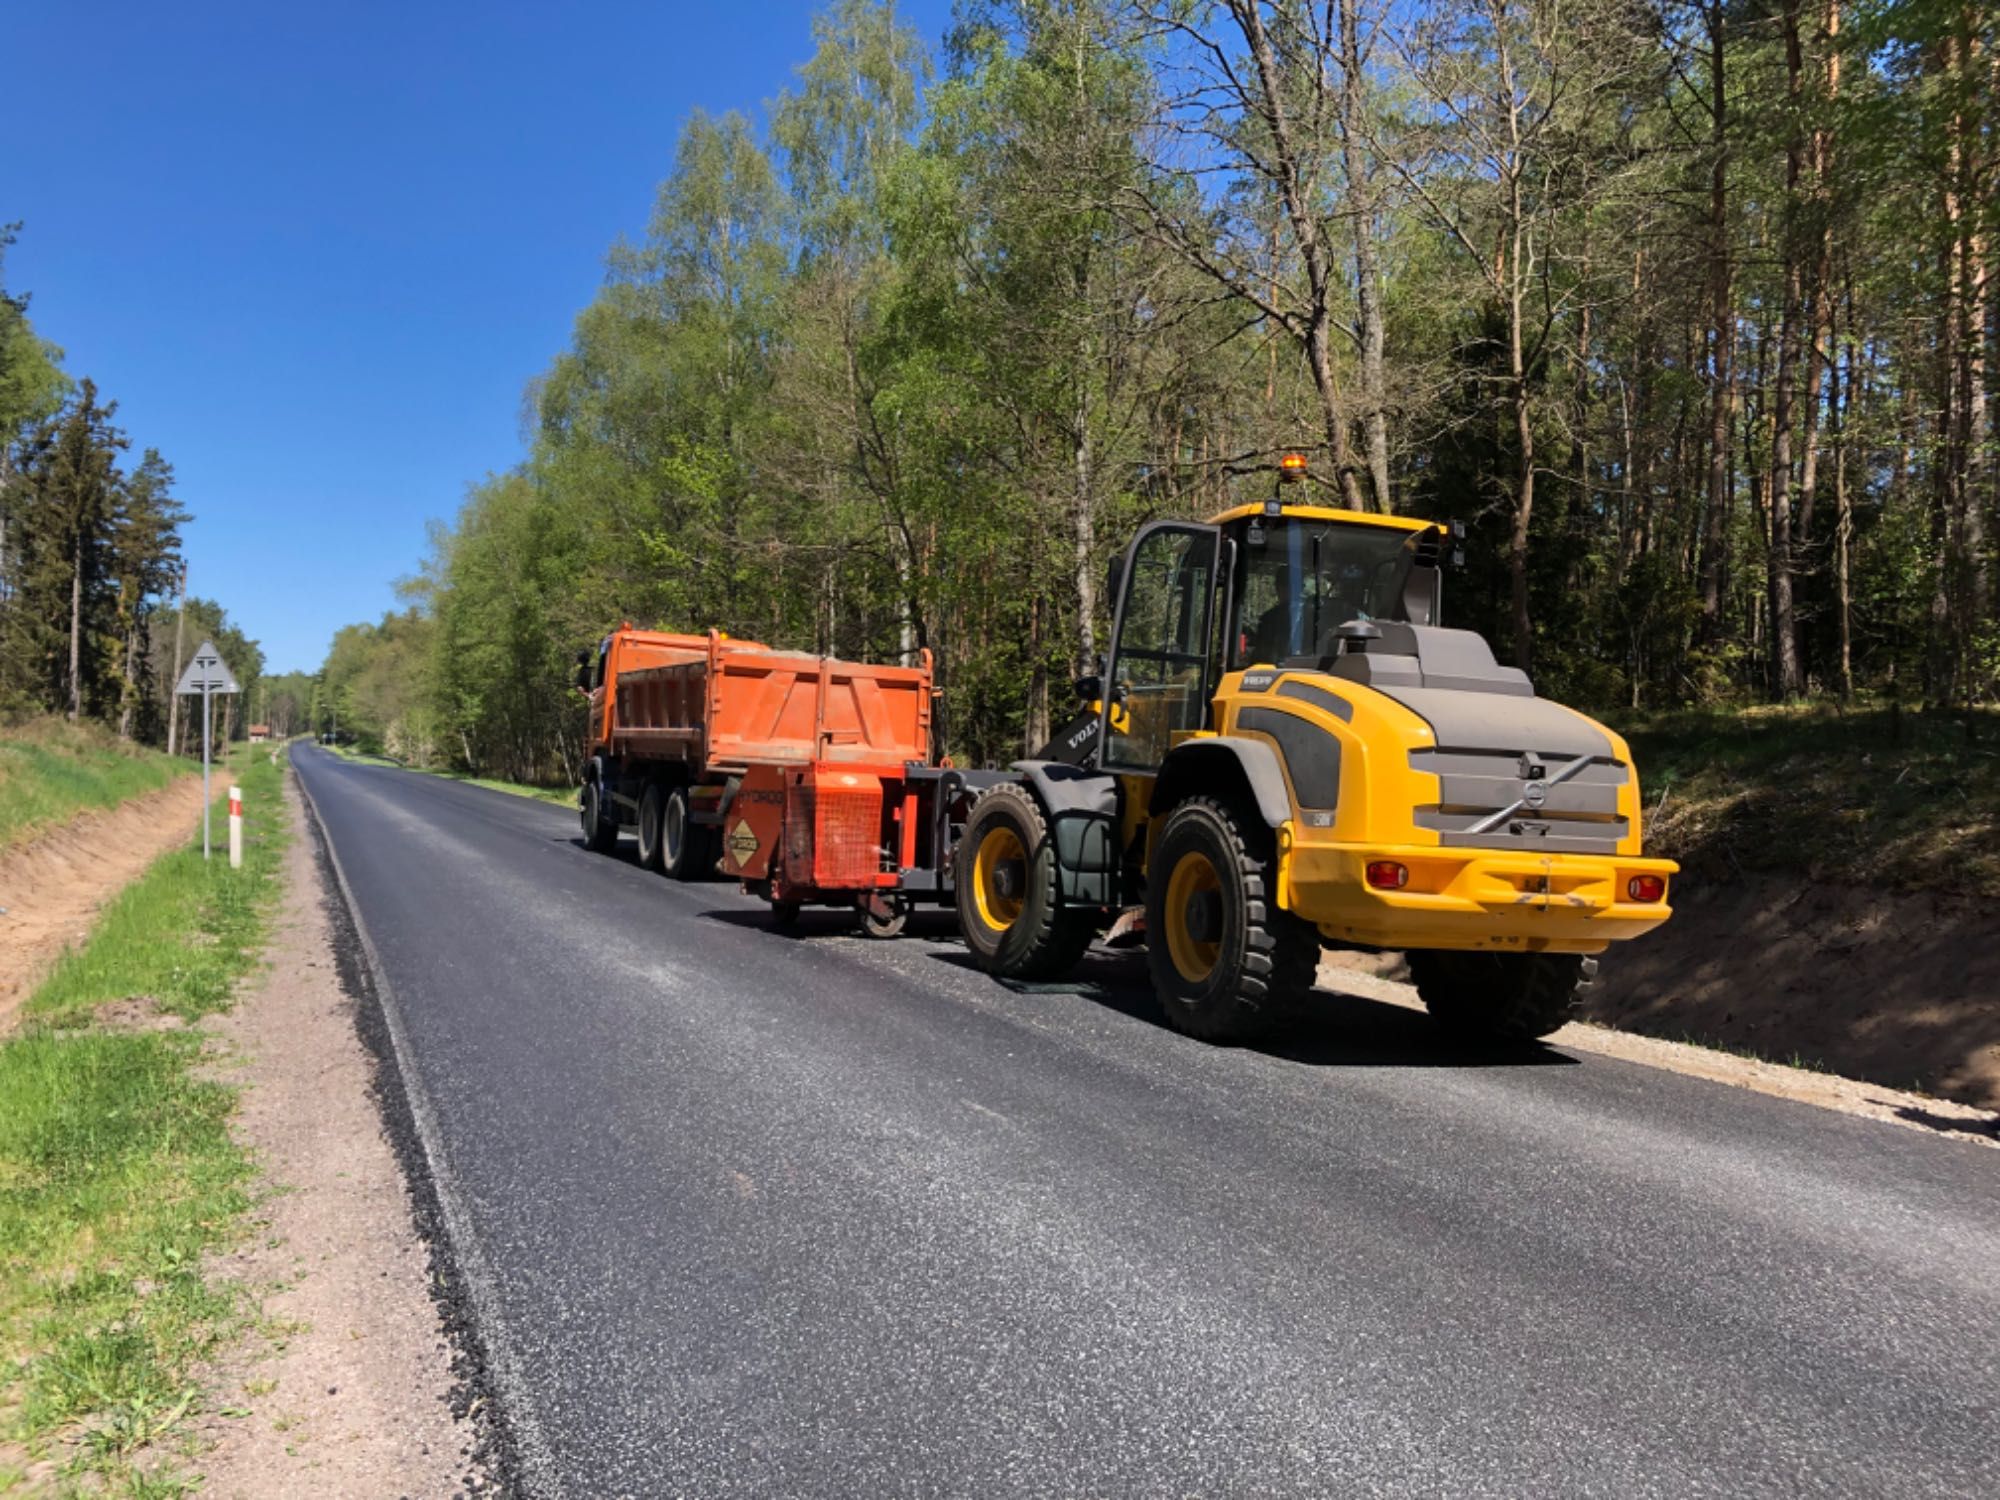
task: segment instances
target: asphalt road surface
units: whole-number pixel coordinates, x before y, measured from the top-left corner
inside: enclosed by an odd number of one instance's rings
[[[682,886],[582,847],[569,810],[405,772],[347,764],[309,747],[296,755],[370,952],[525,1492],[585,1496],[2000,1495],[2000,1152],[1631,1065],[1536,1047],[1487,1057],[1441,1050],[1420,1014],[1327,993],[1298,1037],[1273,1050],[1216,1049],[1164,1029],[1133,956],[1094,954],[1076,984],[1007,988],[972,969],[944,923],[894,942],[870,942],[831,912],[770,931],[761,905],[720,884]]]

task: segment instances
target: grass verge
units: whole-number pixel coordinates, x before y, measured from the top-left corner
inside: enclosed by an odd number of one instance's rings
[[[453,770],[412,766],[388,756],[369,753],[347,746],[326,746],[331,752],[357,764],[387,766],[421,773],[564,807],[575,807],[578,793],[574,787],[542,787],[494,778],[476,776]]]
[[[1846,883],[2000,896],[2000,712],[1923,713],[1875,705],[1859,708],[1820,705],[1664,713],[1614,721],[1630,740],[1646,799],[1648,848],[1712,877],[1783,871]]]
[[[448,771],[436,771],[429,773],[471,785],[561,806],[574,808],[577,801],[577,791],[573,788],[547,788]]]
[[[177,1025],[227,1008],[235,985],[259,961],[289,830],[282,809],[282,766],[260,753],[239,757],[234,774],[248,805],[243,869],[228,869],[225,844],[206,866],[198,843],[160,859],[106,910],[88,944],[68,956],[27,1004],[24,1030],[0,1046],[0,1493],[87,1489],[137,1495],[176,1494],[184,1483],[171,1472],[135,1468],[133,1454],[167,1439],[201,1401],[193,1370],[243,1314],[235,1294],[203,1279],[204,1253],[229,1239],[250,1199],[251,1165],[228,1132],[235,1091],[202,1075],[200,1033]]]
[[[43,718],[0,732],[0,851],[24,842],[43,828],[62,823],[81,810],[109,808],[131,797],[163,787],[188,770],[189,762],[121,741],[95,725],[72,725],[63,720]]]

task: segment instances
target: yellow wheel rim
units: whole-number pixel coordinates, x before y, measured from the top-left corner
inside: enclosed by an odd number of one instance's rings
[[[1165,907],[1167,948],[1176,968],[1189,983],[1204,983],[1215,970],[1220,954],[1220,940],[1205,941],[1195,937],[1189,919],[1194,901],[1222,889],[1218,872],[1205,854],[1191,850],[1176,863],[1169,878]]]
[[[1017,833],[1003,824],[988,829],[976,850],[972,884],[975,903],[981,921],[990,929],[1003,932],[1011,928],[1022,914],[1025,894],[1018,888],[1010,893],[1006,888],[1001,871],[1010,865],[1019,871],[1010,878],[1017,887],[1025,882],[1026,851]]]

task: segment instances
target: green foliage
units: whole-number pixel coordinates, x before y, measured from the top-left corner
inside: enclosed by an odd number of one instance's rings
[[[1995,101],[1993,18],[1940,0],[1870,0],[1857,12],[1642,6],[1629,1],[1213,6],[1162,0],[968,0],[936,69],[889,3],[834,0],[814,23],[807,58],[762,127],[740,113],[690,118],[642,236],[612,249],[607,280],[532,393],[534,444],[524,464],[476,484],[409,587],[415,611],[343,636],[318,687],[319,711],[404,759],[527,783],[570,782],[582,747],[571,655],[623,620],[876,659],[934,658],[941,748],[970,763],[1013,759],[1063,713],[1069,675],[1106,647],[1105,561],[1149,518],[1206,514],[1263,491],[1279,450],[1386,447],[1315,490],[1470,522],[1470,564],[1446,584],[1449,616],[1506,648],[1524,613],[1541,688],[1583,707],[1737,703],[1779,693],[1775,642],[1796,638],[1809,692],[1885,689],[1913,702],[1982,701],[1993,696],[1995,444],[1991,275]],[[1782,426],[1790,554],[1772,544]],[[1383,352],[1371,369],[1364,260],[1372,265]],[[1721,484],[1709,489],[1718,413]]]
[[[0,1401],[5,1437],[35,1457],[55,1451],[67,1473],[140,1489],[152,1481],[131,1469],[130,1459],[200,1408],[194,1371],[238,1316],[234,1295],[203,1278],[203,1258],[231,1237],[248,1200],[251,1165],[228,1133],[234,1091],[204,1076],[199,1035],[152,1026],[155,1014],[193,1018],[227,1006],[231,986],[249,972],[263,941],[287,831],[281,799],[282,768],[260,753],[236,768],[250,812],[244,869],[200,861],[198,847],[166,856],[119,898],[85,948],[71,955],[28,1005],[28,1029],[0,1044]],[[98,1007],[127,1002],[115,1025],[100,1024]]]
[[[110,808],[131,797],[161,788],[188,770],[186,764],[120,741],[93,725],[71,726],[60,720],[35,720],[0,733],[0,850],[26,841],[45,828],[67,821],[79,811]]]
[[[146,995],[158,1010],[192,1021],[225,1007],[232,987],[255,961],[286,835],[280,771],[263,751],[240,746],[233,766],[218,767],[218,776],[233,777],[245,792],[245,867],[231,872],[226,861],[226,808],[213,813],[218,859],[203,861],[198,834],[190,846],[160,858],[141,880],[120,893],[100,915],[90,943],[65,955],[29,1004],[29,1014],[67,1023],[87,1016],[90,1008],[107,1000]]]
[[[136,465],[124,464],[129,441],[90,379],[73,385],[60,366],[60,352],[36,336],[25,315],[28,300],[0,286],[0,717],[56,712],[113,726],[121,739],[142,744],[184,743],[186,705],[175,703],[177,607],[168,598],[185,583],[180,531],[190,518],[174,496],[174,469],[156,449],[145,449]],[[242,701],[225,697],[219,705],[222,738],[242,735],[262,663],[257,646],[230,625],[220,605],[194,599],[180,646],[192,650],[204,633],[213,637],[247,691]],[[0,226],[0,256],[13,241],[18,225]]]
[[[1639,716],[1622,725],[1648,783],[1648,850],[1673,857],[1711,879],[1779,869],[1830,881],[2000,896],[2000,712],[1955,713],[1900,711],[1893,704],[1871,703],[1855,709],[1783,707],[1725,711],[1678,711]]]
[[[37,336],[27,316],[28,298],[7,292],[4,274],[5,250],[15,242],[21,225],[17,223],[0,225],[0,447],[10,444],[15,434],[54,415],[70,392],[70,382],[61,367],[61,350]],[[0,477],[6,474],[6,460],[0,458]]]

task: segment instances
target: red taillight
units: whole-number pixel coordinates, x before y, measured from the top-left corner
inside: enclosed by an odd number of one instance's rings
[[[1643,874],[1630,877],[1627,888],[1630,899],[1635,902],[1651,904],[1664,900],[1668,884],[1663,876]]]
[[[1408,884],[1409,872],[1403,864],[1392,861],[1371,861],[1366,865],[1365,876],[1367,884],[1372,888],[1389,890],[1400,889]]]

